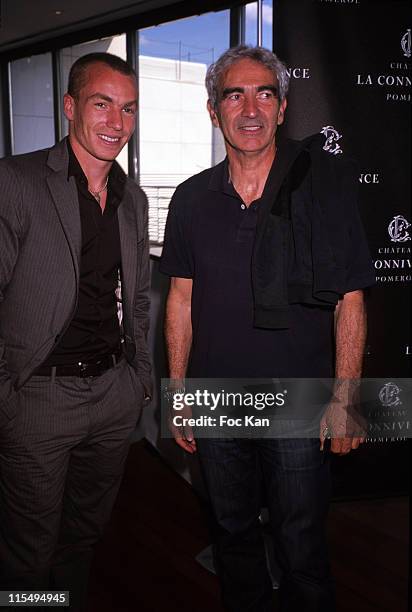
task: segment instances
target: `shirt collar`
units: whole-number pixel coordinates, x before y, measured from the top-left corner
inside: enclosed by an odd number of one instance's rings
[[[230,179],[229,171],[228,158],[226,157],[223,161],[212,168],[212,171],[208,186],[208,189],[213,191],[222,192],[226,194],[234,197],[238,197],[238,194],[236,192]]]
[[[309,139],[302,141],[296,141],[282,137],[277,140],[277,145],[276,154],[268,174],[263,192],[260,200],[269,193],[269,196],[274,187],[273,182],[277,183],[278,178],[283,179],[287,170],[299,153],[306,145]],[[223,161],[212,168],[212,173],[209,181],[208,188],[213,191],[221,192],[234,197],[239,197],[230,180],[228,156]]]
[[[126,175],[118,163],[115,160],[109,172],[109,186],[115,196],[119,201],[122,199],[125,187]],[[67,147],[69,156],[68,173],[67,179],[69,180],[71,176],[73,176],[87,187],[87,178],[70,144],[69,138],[67,138]]]

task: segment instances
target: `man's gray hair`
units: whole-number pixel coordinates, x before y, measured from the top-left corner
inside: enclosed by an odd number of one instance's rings
[[[229,49],[221,55],[217,61],[209,66],[206,75],[205,82],[210,103],[213,109],[216,110],[219,102],[219,97],[221,93],[219,89],[221,85],[222,78],[227,70],[235,63],[243,59],[248,59],[259,63],[270,70],[277,78],[279,90],[279,100],[282,101],[286,96],[289,84],[289,75],[285,64],[272,52],[262,47],[256,47],[244,45],[240,45]]]

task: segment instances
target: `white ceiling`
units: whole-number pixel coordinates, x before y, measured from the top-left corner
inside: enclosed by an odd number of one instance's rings
[[[81,22],[81,27],[91,27],[175,3],[178,0],[36,0],[0,0],[1,13],[0,34],[0,51],[9,50],[46,39],[78,30]],[[61,15],[55,12],[61,10]]]

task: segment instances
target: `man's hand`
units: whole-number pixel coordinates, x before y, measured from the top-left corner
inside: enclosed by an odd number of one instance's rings
[[[173,401],[172,401],[169,408],[168,419],[168,423],[169,429],[173,436],[177,444],[187,452],[193,454],[197,451],[196,442],[193,433],[192,427],[184,422],[185,419],[192,418],[192,411],[191,407],[184,404],[183,408],[178,410],[173,407]],[[178,417],[179,421],[183,421],[184,424],[180,425],[176,425],[174,421]]]
[[[320,436],[321,450],[323,450],[325,439],[331,438],[331,452],[341,455],[348,454],[352,449],[356,449],[365,440],[367,428],[359,409],[359,389],[366,334],[366,311],[364,301],[363,291],[355,290],[344,295],[337,305],[335,311],[335,327],[336,357],[334,395],[321,420],[320,427]]]
[[[341,455],[347,454],[353,449],[357,449],[361,443],[365,442],[365,432],[354,417],[350,413],[346,407],[332,402],[325,411],[320,423],[320,450],[324,451],[324,443],[326,439],[331,439],[331,452]]]
[[[324,451],[324,444],[326,439],[331,439],[331,452],[342,455],[348,454],[353,449],[357,449],[361,443],[365,442],[366,432],[366,423],[359,409],[359,381],[352,381],[336,381],[335,393],[324,414],[320,422],[320,449]]]

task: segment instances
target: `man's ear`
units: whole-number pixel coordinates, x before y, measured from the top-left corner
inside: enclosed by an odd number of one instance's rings
[[[65,92],[63,99],[63,105],[64,113],[68,121],[72,121],[74,117],[75,101],[73,97],[69,94]]]
[[[284,122],[284,116],[287,105],[287,101],[286,98],[284,98],[281,103],[279,108],[277,120],[277,124],[280,125]]]
[[[213,126],[219,128],[220,126],[218,116],[216,112],[213,108],[210,102],[210,100],[208,100],[207,105],[207,110],[208,110]]]

